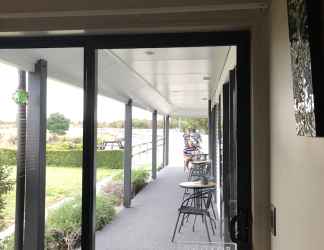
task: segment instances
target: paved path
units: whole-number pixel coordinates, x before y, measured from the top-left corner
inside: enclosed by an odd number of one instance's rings
[[[123,209],[116,217],[112,223],[108,225],[101,231],[96,233],[96,250],[145,250],[192,249],[203,249],[207,250],[212,249],[225,249],[222,247],[217,247],[216,244],[207,244],[207,235],[201,221],[197,219],[196,233],[193,233],[191,229],[191,223],[187,223],[181,233],[176,235],[176,242],[172,244],[170,240],[177,217],[177,212],[182,196],[183,190],[178,185],[178,183],[185,180],[185,175],[183,171],[183,167],[170,167],[170,166],[158,172],[158,178],[145,187],[132,201],[132,207],[127,209]],[[217,241],[215,235],[213,241]],[[197,242],[203,242],[198,245]]]

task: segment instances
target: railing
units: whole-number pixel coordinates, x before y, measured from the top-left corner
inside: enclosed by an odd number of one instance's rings
[[[148,142],[140,143],[132,146],[132,153],[133,151],[132,157],[145,153],[152,150],[152,141],[150,141]],[[163,137],[161,137],[157,139],[157,147],[163,146]]]
[[[152,151],[152,141],[148,141],[150,142],[145,142],[137,144],[132,146],[132,164],[135,168],[141,165],[143,165],[150,164],[152,159],[152,155],[148,153]],[[162,158],[162,154],[159,154],[159,148],[163,146],[164,137],[158,137],[157,140],[157,160],[159,165],[159,157],[160,159]]]

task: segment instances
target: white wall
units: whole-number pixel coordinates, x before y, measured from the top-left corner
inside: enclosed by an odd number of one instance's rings
[[[324,138],[314,138],[300,137],[296,136],[295,123],[293,105],[293,94],[290,62],[286,0],[273,0],[270,18],[271,27],[270,44],[270,107],[271,141],[271,201],[277,208],[277,223],[278,237],[272,237],[272,250],[316,250],[323,249],[324,203],[323,193],[324,189]]]

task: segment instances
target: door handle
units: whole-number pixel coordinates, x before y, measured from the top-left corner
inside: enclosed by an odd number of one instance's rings
[[[233,243],[249,243],[250,241],[249,232],[250,234],[250,229],[252,222],[251,217],[247,213],[241,212],[233,217],[230,221],[230,229],[229,227],[230,233],[230,237]]]
[[[230,237],[232,241],[232,242],[237,243],[239,242],[239,233],[235,230],[238,228],[237,225],[239,217],[239,215],[237,215],[233,217],[232,218],[230,222]]]

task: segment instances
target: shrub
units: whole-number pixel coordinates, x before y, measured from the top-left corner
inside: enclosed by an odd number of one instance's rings
[[[46,152],[46,164],[50,166],[61,166],[78,167],[82,166],[82,149],[64,150],[54,150],[55,146],[49,146],[49,148]],[[101,168],[116,169],[123,169],[122,161],[123,162],[123,150],[113,150],[111,151],[97,151],[96,157],[97,155],[96,161],[97,167]],[[16,165],[16,150],[10,149],[0,149],[0,165]]]
[[[0,240],[0,250],[13,250],[14,248],[14,237],[13,235],[11,236],[7,237],[4,239]]]
[[[148,180],[149,176],[149,171],[142,169],[137,169],[132,172],[132,180],[133,188],[136,195],[146,184]]]
[[[117,206],[121,205],[123,198],[123,184],[119,181],[110,181],[104,185],[101,189],[102,192],[107,195],[110,196],[115,205]]]
[[[148,181],[150,175],[148,170],[142,169],[136,169],[132,170],[132,175],[131,179],[133,188],[133,192],[136,194],[145,186]],[[121,173],[117,174],[113,177],[113,181],[119,181],[123,179],[123,172],[119,172]]]
[[[0,228],[1,230],[4,226],[2,222],[3,222],[3,211],[5,208],[5,206],[6,204],[4,195],[8,193],[13,187],[14,182],[10,179],[10,177],[11,169],[7,166],[0,166]]]
[[[75,249],[80,247],[81,243],[81,233],[80,229],[81,225],[81,196],[74,199],[66,202],[60,207],[50,211],[48,215],[46,229],[46,245],[47,249],[63,250],[64,249]],[[111,222],[115,214],[114,203],[116,202],[112,198],[102,195],[98,195],[96,198],[96,230],[100,230],[107,224]]]
[[[15,165],[17,164],[16,157],[16,150],[12,149],[0,149],[0,166],[5,165]]]

